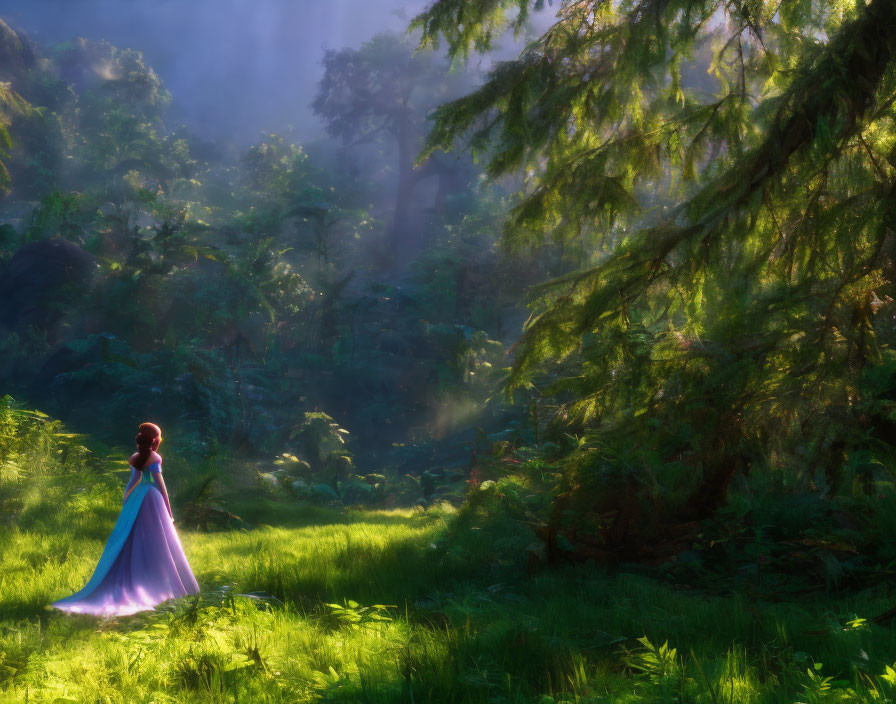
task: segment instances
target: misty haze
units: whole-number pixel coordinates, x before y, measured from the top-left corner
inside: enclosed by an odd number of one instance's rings
[[[342,702],[346,704],[875,703],[896,701],[892,512],[896,479],[896,2],[637,0],[370,0],[6,0],[0,4],[0,702]]]
[[[144,2],[120,2],[116,0],[10,0],[3,3],[3,18],[13,27],[22,29],[38,43],[58,43],[84,37],[142,51],[148,64],[158,72],[173,97],[172,112],[175,118],[214,137],[234,137],[242,143],[256,139],[262,131],[296,130],[302,137],[313,135],[320,126],[308,107],[321,73],[320,61],[324,50],[359,45],[380,31],[405,32],[409,18],[423,9],[425,2],[407,3],[347,0],[324,2],[292,0],[266,0],[262,2],[205,0]]]

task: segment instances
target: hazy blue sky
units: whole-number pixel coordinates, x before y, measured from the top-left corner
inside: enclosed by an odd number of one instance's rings
[[[254,140],[261,131],[282,130],[293,125],[300,136],[310,135],[319,129],[308,107],[321,71],[320,60],[324,49],[358,45],[383,30],[405,31],[409,19],[429,4],[429,0],[195,0],[1,0],[0,16],[44,45],[82,36],[140,50],[162,77],[174,97],[175,111],[172,116],[209,136],[235,136],[241,141]]]

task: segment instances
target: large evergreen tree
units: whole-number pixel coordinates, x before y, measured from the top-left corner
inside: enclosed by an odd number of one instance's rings
[[[638,474],[642,465],[672,468],[665,495],[681,499],[670,509],[683,518],[704,518],[724,502],[731,477],[755,462],[806,470],[786,473],[784,481],[804,480],[824,466],[829,490],[836,491],[842,464],[868,479],[871,465],[892,453],[893,331],[890,297],[896,277],[894,210],[896,179],[896,1],[860,2],[633,0],[618,2],[561,2],[555,23],[514,61],[499,63],[481,89],[439,108],[427,149],[448,148],[464,137],[486,158],[491,175],[530,169],[529,186],[508,219],[504,239],[512,247],[546,242],[591,242],[593,259],[586,267],[542,287],[513,363],[511,387],[532,383],[546,372],[580,428],[600,437],[600,466],[621,465],[642,489],[655,480]],[[519,32],[541,0],[438,0],[414,21],[428,45],[445,38],[454,57],[487,48],[508,23]],[[708,94],[688,75],[705,55],[716,89]],[[600,481],[592,460],[576,481]]]

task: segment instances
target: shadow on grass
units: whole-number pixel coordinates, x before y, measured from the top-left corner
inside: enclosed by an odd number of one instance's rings
[[[403,604],[421,598],[434,591],[441,591],[464,579],[487,581],[487,571],[480,562],[436,555],[420,537],[396,539],[375,548],[360,540],[350,541],[327,554],[315,553],[310,538],[307,543],[311,549],[305,555],[301,550],[280,555],[266,546],[261,549],[255,541],[223,547],[218,552],[222,561],[236,567],[225,577],[221,571],[197,573],[197,579],[204,588],[216,588],[215,580],[231,581],[240,592],[263,592],[305,608],[311,608],[321,603],[338,603],[351,599],[365,603]]]
[[[21,620],[32,620],[39,619],[44,622],[50,615],[46,609],[47,603],[30,600],[24,600],[13,599],[0,601],[0,627],[5,622]]]
[[[24,621],[35,622],[45,625],[51,621],[60,619],[66,623],[71,625],[74,631],[79,632],[95,631],[100,618],[85,614],[71,614],[51,607],[50,603],[59,597],[54,596],[43,599],[6,599],[0,602],[0,629],[11,624]]]
[[[354,600],[364,603],[409,605],[434,593],[447,592],[460,583],[488,585],[507,577],[524,577],[525,553],[519,549],[519,560],[509,568],[496,562],[491,535],[487,530],[465,531],[458,535],[449,516],[438,511],[400,512],[325,507],[269,501],[231,505],[231,510],[243,509],[243,518],[285,533],[270,533],[264,530],[235,531],[229,539],[225,534],[213,549],[218,559],[208,569],[201,567],[196,577],[205,588],[214,588],[229,580],[241,592],[264,592],[303,608],[315,608],[319,604]]]
[[[109,535],[121,510],[121,503],[108,486],[100,486],[92,493],[87,493],[70,477],[66,476],[48,482],[40,488],[38,495],[29,497],[27,504],[16,516],[14,523],[20,530],[46,534],[62,535],[74,532],[80,537],[105,542]]]
[[[228,547],[228,556],[246,567],[238,576],[241,591],[266,591],[296,605],[300,611],[314,616],[328,603],[396,604],[395,614],[429,635],[417,637],[438,639],[438,647],[402,650],[404,672],[413,672],[408,682],[393,678],[381,681],[382,691],[403,692],[411,680],[416,698],[427,701],[490,701],[489,695],[505,701],[531,701],[539,694],[575,691],[612,698],[657,684],[624,663],[645,649],[637,639],[646,636],[657,648],[667,642],[681,654],[678,681],[695,701],[709,701],[721,691],[739,692],[736,701],[790,702],[812,684],[806,666],[823,662],[823,673],[860,690],[866,677],[879,677],[896,651],[896,631],[875,626],[849,628],[843,624],[887,609],[889,594],[864,594],[845,601],[828,596],[778,604],[764,603],[739,594],[713,597],[679,591],[649,577],[607,573],[589,566],[567,567],[526,579],[521,563],[498,566],[499,544],[506,538],[487,524],[470,529],[462,519],[450,526],[426,521],[438,516],[383,514],[303,507],[300,515],[269,514],[267,524],[283,527],[339,526],[412,527],[418,535],[372,546],[361,539],[338,541],[328,554],[296,543],[279,556],[263,538]],[[811,634],[830,621],[833,613],[838,620],[823,637]],[[871,701],[863,694],[854,701]],[[353,689],[354,697],[367,694]]]
[[[266,526],[290,528],[323,525],[348,525],[358,523],[367,523],[388,526],[408,525],[413,521],[434,519],[434,515],[421,512],[408,516],[387,511],[373,510],[351,507],[329,507],[297,502],[286,502],[270,500],[248,501],[233,500],[226,502],[228,509],[253,526]]]

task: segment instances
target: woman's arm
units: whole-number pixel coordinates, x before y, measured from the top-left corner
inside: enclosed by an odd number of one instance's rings
[[[172,512],[168,494],[161,472],[153,472],[155,481],[157,484],[159,489],[162,494],[170,517],[173,521],[173,514]]]
[[[133,486],[139,481],[140,477],[140,472],[132,467],[131,468],[131,475],[129,480],[124,490],[124,497],[127,497],[128,493]]]

